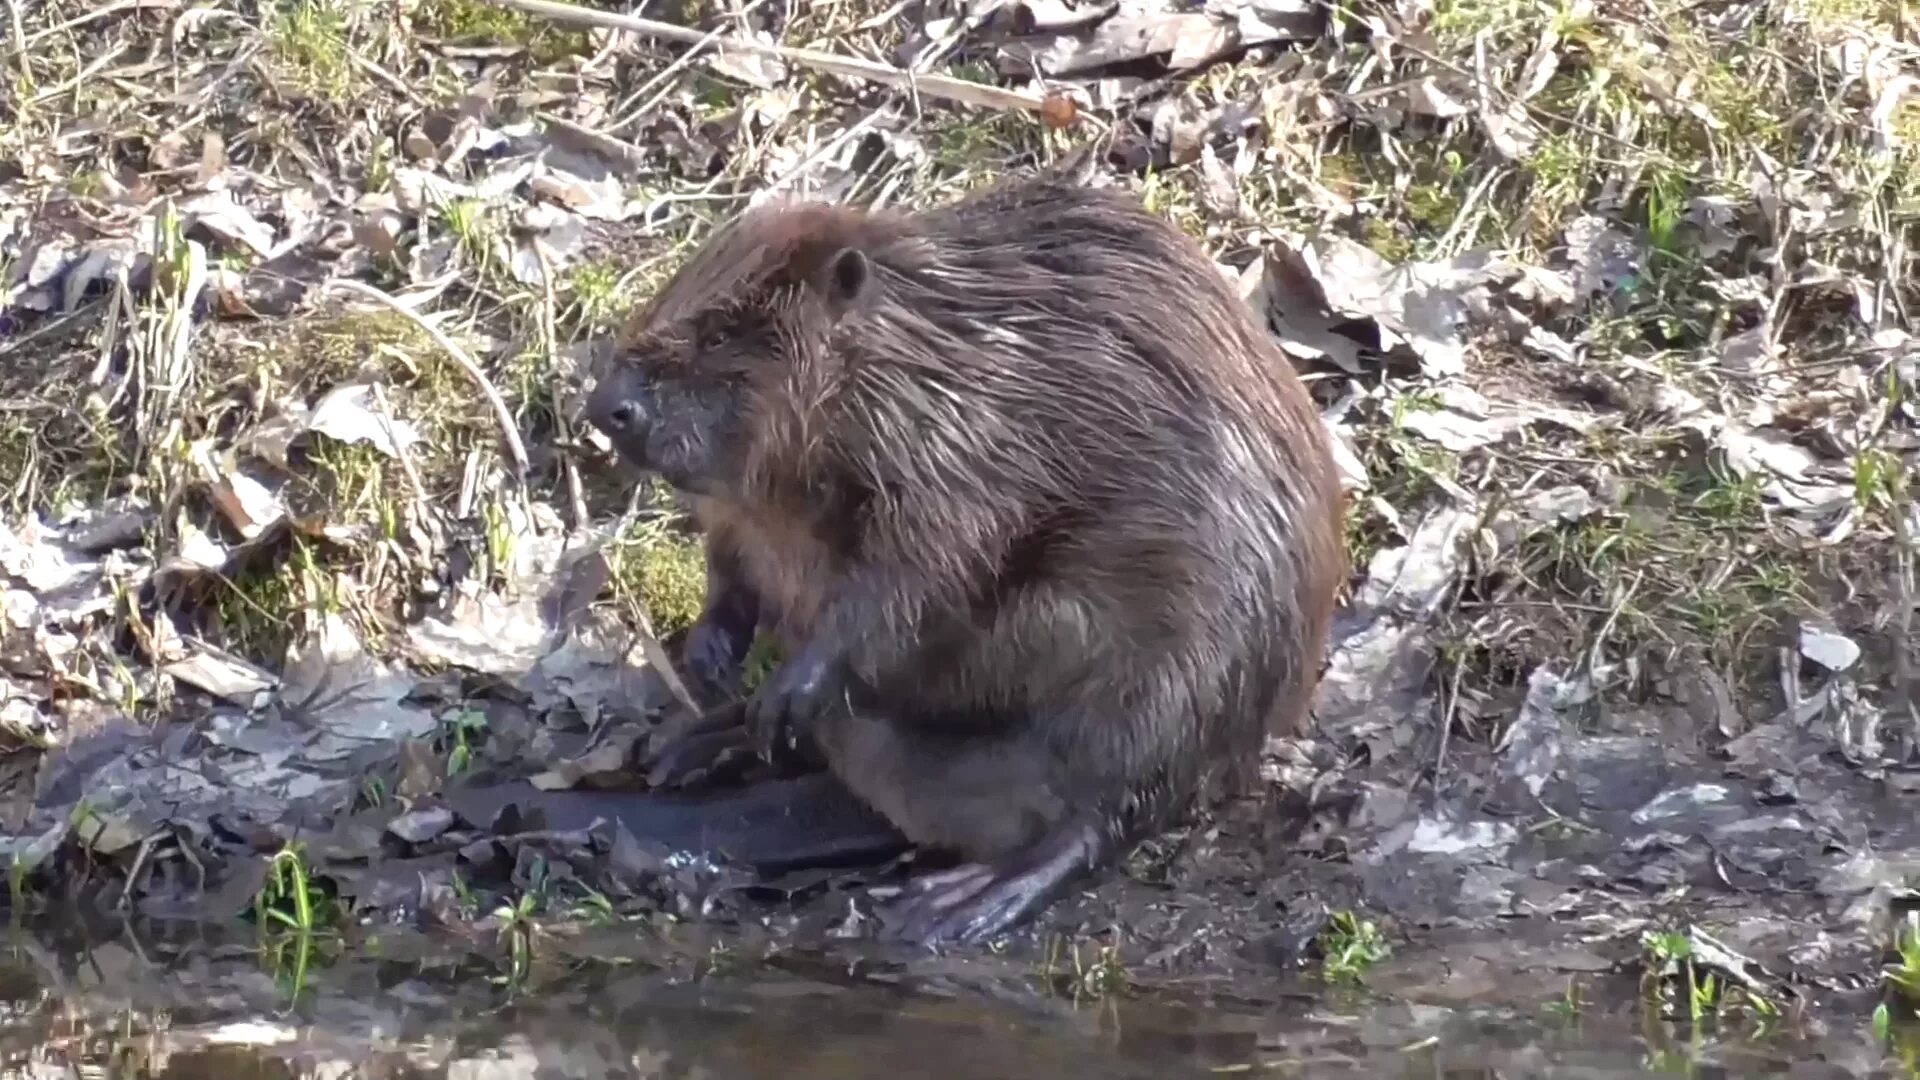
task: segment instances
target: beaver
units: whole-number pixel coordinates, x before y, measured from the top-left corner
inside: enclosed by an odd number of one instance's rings
[[[1197,243],[1127,193],[1045,174],[1001,182],[940,207],[904,212],[799,200],[759,205],[722,224],[630,322],[588,397],[587,414],[622,456],[684,493],[704,534],[711,577],[706,609],[684,638],[684,665],[708,693],[735,686],[753,635],[768,629],[785,645],[785,659],[736,713],[735,733],[763,754],[807,741],[836,777],[918,846],[957,853],[959,866],[915,878],[883,913],[883,939],[973,942],[1016,928],[1214,794],[1247,785],[1268,732],[1293,733],[1306,722],[1345,565],[1341,496],[1325,428],[1291,363]]]

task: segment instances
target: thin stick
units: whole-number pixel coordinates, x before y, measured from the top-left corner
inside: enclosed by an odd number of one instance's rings
[[[143,6],[143,0],[124,0],[93,9],[52,26],[46,27],[22,38],[23,29],[20,23],[18,12],[21,5],[16,1],[11,6],[14,10],[15,33],[22,50],[22,60],[26,55],[25,49],[46,39],[94,21],[124,12],[138,9]]]
[[[554,410],[555,423],[562,445],[570,447],[573,441],[573,429],[565,408],[560,377],[555,367],[558,357],[557,302],[554,284],[554,268],[545,243],[536,236],[531,244],[540,266],[542,281],[542,304],[539,318],[543,348],[549,367],[549,390]],[[590,519],[576,462],[570,449],[563,449],[559,455],[577,530],[585,530],[589,525]]]
[[[16,51],[16,56],[22,77],[20,88],[23,106],[29,104],[25,99],[25,94],[33,88],[33,74],[27,46],[27,40],[22,13],[23,0],[10,0],[8,5],[12,37]]]
[[[613,110],[614,120],[606,129],[609,134],[617,133],[652,111],[661,99],[654,94],[664,95],[671,90],[667,85],[678,73],[688,67],[704,53],[709,45],[727,35],[728,27],[720,26],[709,32],[677,57],[645,84],[628,97],[625,103]],[[743,16],[759,5],[763,0],[752,0],[739,12]],[[643,99],[646,104],[627,112],[628,106]]]
[[[1456,718],[1464,668],[1465,664],[1455,661],[1451,676],[1447,701],[1441,719],[1430,789],[1436,798],[1441,794],[1443,776],[1452,728]]]
[[[410,448],[399,439],[394,428],[395,414],[382,386],[376,382],[371,385],[372,396],[378,407],[376,415],[389,441],[394,447],[398,461],[411,487],[416,518],[424,529],[428,523],[429,509],[427,501],[428,492],[411,458]]]
[[[128,50],[129,46],[123,43],[109,50],[69,79],[40,91],[24,103],[29,106],[36,106],[83,85]],[[24,70],[27,61],[22,55],[22,65]]]
[[[524,482],[530,468],[527,454],[508,406],[474,359],[449,337],[383,291],[353,279],[335,278],[325,282],[327,286],[371,299],[406,318],[430,337],[456,361],[491,405],[516,468],[518,478]]]
[[[1914,653],[1915,572],[1920,560],[1916,558],[1916,550],[1920,550],[1920,538],[1913,534],[1914,500],[1909,478],[1897,474],[1891,478],[1891,515],[1895,544],[1892,590],[1897,602],[1897,647],[1894,654],[1894,680],[1905,700],[1899,704],[1907,713],[1901,748],[1903,758],[1920,742],[1920,676],[1915,672]]]
[[[405,97],[415,106],[423,106],[427,104],[426,100],[405,82],[374,61],[363,56],[353,49],[347,49],[346,53],[347,59],[365,73],[388,86]]]
[[[934,74],[920,74],[864,59],[729,37],[712,42],[710,33],[663,22],[581,7],[556,0],[488,0],[494,4],[546,17],[558,22],[597,26],[690,44],[709,43],[716,51],[759,54],[849,78],[865,79],[931,96],[986,108],[1040,111],[1044,104],[1043,96]]]

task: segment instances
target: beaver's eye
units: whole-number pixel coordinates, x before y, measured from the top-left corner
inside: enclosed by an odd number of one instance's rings
[[[731,337],[725,330],[715,328],[703,331],[698,340],[698,346],[701,351],[716,351],[726,347]]]

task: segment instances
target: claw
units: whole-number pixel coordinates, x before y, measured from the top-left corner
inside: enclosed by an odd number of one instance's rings
[[[746,650],[737,635],[726,628],[709,621],[701,621],[690,627],[682,641],[680,662],[690,688],[698,701],[707,706],[716,705],[728,699],[737,691],[741,665],[739,658]]]
[[[648,785],[652,788],[690,787],[705,783],[723,783],[736,778],[752,764],[755,756],[742,709],[735,706],[720,709],[705,716],[659,748],[648,767]]]
[[[1031,874],[1002,875],[989,866],[974,863],[941,883],[918,890],[895,905],[880,936],[886,940],[930,946],[946,942],[974,944],[1000,933],[1038,911],[1049,898],[1053,883]]]
[[[690,733],[665,745],[649,769],[647,783],[650,788],[694,787],[710,783],[724,783],[738,779],[757,757],[743,730],[726,732]]]
[[[991,873],[990,868],[980,863],[970,863],[944,870],[925,873],[909,881],[905,887],[905,894],[912,896],[969,882]]]
[[[760,689],[747,706],[747,725],[762,755],[770,762],[790,761],[799,756],[801,743],[810,735],[812,724],[826,705],[841,689],[837,662],[830,654],[817,647],[809,647],[785,662]]]
[[[974,945],[1027,922],[1059,897],[1103,855],[1105,847],[1097,830],[1068,826],[1042,839],[1039,843],[1000,863],[973,863],[921,877],[909,885],[905,896],[886,909],[880,939],[931,946],[945,941]]]

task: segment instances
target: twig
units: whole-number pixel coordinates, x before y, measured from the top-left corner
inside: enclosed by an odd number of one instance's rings
[[[661,735],[669,739],[683,731],[703,714],[703,710],[684,682],[655,630],[644,603],[632,602],[631,608],[638,623],[636,633],[649,665],[659,673],[670,693],[686,710],[677,727],[663,727],[674,722],[671,717],[664,721]],[[626,536],[640,515],[645,489],[644,485],[633,485],[629,492],[627,504],[621,516],[608,532],[610,537]]]
[[[1389,28],[1391,39],[1398,48],[1466,80],[1470,85],[1510,104],[1518,104],[1534,117],[1554,121],[1630,151],[1636,156],[1675,164],[1671,155],[1633,141],[1576,118],[1532,103],[1504,88],[1492,84],[1473,71],[1421,47]],[[1316,5],[1356,23],[1365,23],[1365,19],[1359,12],[1338,0],[1312,0]]]
[[[153,849],[164,834],[157,831],[143,838],[137,847],[135,857],[127,873],[126,881],[116,906],[116,910],[126,910],[130,905],[133,892],[150,858]]]
[[[986,108],[1040,111],[1044,105],[1043,96],[934,74],[918,74],[877,62],[809,49],[775,45],[731,37],[712,43],[717,50],[763,55],[849,78],[864,79],[934,97]],[[691,44],[706,42],[711,34],[673,24],[581,7],[556,0],[488,0],[493,4],[536,14],[559,22],[596,26]]]
[[[492,407],[515,466],[518,478],[524,481],[530,469],[527,454],[511,412],[503,399],[474,359],[448,336],[383,291],[353,279],[335,278],[324,283],[329,287],[356,294],[375,301],[412,322],[452,357],[465,372]]]
[[[546,110],[538,110],[535,115],[540,121],[589,145],[596,151],[629,167],[637,167],[645,163],[645,153],[640,147],[612,135],[613,127],[602,130],[593,129]]]
[[[884,116],[891,116],[891,107],[869,113],[857,122],[842,129],[824,145],[811,153],[780,176],[764,185],[764,191],[770,193],[779,191],[805,175],[818,163],[836,154],[852,140],[861,137]]]
[[[32,87],[33,79],[22,13],[23,0],[10,0],[8,4],[12,34],[16,56],[22,77],[21,90],[24,105],[24,94]]]
[[[563,446],[571,446],[573,437],[571,422],[567,414],[561,390],[561,380],[554,366],[558,356],[557,303],[553,281],[554,268],[545,243],[536,236],[531,244],[541,269],[542,299],[540,322],[543,349],[546,355],[550,373],[549,392],[552,399],[556,427]],[[590,520],[577,465],[571,450],[563,449],[559,455],[567,487],[576,530],[586,530]]]
[[[653,626],[650,618],[643,605],[635,604],[634,613],[639,623],[638,632],[642,648],[648,662],[661,677],[669,691],[686,710],[689,719],[700,717],[703,711],[678,672]]]
[[[346,52],[347,59],[364,73],[387,85],[406,98],[415,106],[424,106],[428,104],[425,98],[415,91],[405,82],[374,61],[349,48]]]
[[[78,304],[71,312],[61,313],[34,327],[0,343],[0,360],[12,353],[23,349],[41,339],[55,335],[81,321],[92,318],[98,309],[106,305],[107,300],[101,296]]]
[[[94,21],[124,12],[137,10],[144,5],[144,0],[122,0],[95,8],[56,24],[39,30],[30,36],[24,36],[18,12],[20,5],[19,0],[15,0],[10,6],[14,12],[15,39],[21,46],[23,60],[26,48],[54,36]]]
[[[416,517],[425,529],[428,513],[427,490],[414,464],[409,448],[397,435],[394,425],[394,412],[382,386],[377,381],[371,385],[371,391],[378,410],[375,414],[394,449],[399,463],[412,491]]]
[[[606,129],[609,134],[620,131],[642,117],[648,115],[671,89],[668,85],[678,73],[691,65],[714,42],[726,36],[728,27],[722,25],[705,34],[627,98],[627,103],[612,111],[616,118]],[[744,16],[764,0],[751,0],[739,13]],[[644,99],[645,103],[628,111],[628,105]]]
[[[109,50],[70,78],[35,94],[32,98],[26,101],[26,105],[37,105],[57,97],[84,84],[128,50],[128,46],[122,43]],[[26,60],[23,54],[22,62],[23,68]]]
[[[1473,235],[1468,227],[1470,215],[1477,229],[1481,202],[1496,183],[1505,178],[1509,171],[1504,166],[1491,169],[1468,194],[1446,232],[1435,246],[1436,257],[1445,258],[1454,253],[1455,242],[1463,235]]]
[[[1456,658],[1453,665],[1446,705],[1441,717],[1431,783],[1434,796],[1439,798],[1452,728],[1456,718],[1465,664]]]
[[[1890,508],[1895,545],[1891,583],[1896,605],[1896,646],[1893,659],[1894,677],[1906,714],[1903,736],[1903,757],[1911,754],[1920,743],[1920,674],[1915,671],[1914,613],[1916,608],[1915,585],[1916,571],[1920,569],[1920,537],[1914,536],[1915,505],[1911,483],[1905,474],[1891,477]]]

